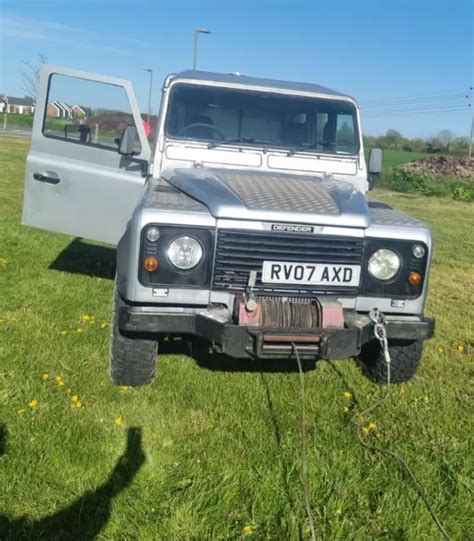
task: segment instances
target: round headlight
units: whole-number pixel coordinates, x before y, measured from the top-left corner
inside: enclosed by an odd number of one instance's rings
[[[412,252],[415,258],[421,258],[425,256],[426,250],[423,245],[416,244],[414,246],[413,244]]]
[[[397,274],[401,264],[399,256],[394,251],[387,249],[379,249],[369,258],[368,269],[370,273],[376,278],[384,281],[389,280]]]
[[[150,227],[146,230],[146,238],[151,242],[156,242],[160,237],[160,232],[158,228],[154,226]]]
[[[167,254],[169,260],[177,269],[188,270],[194,268],[201,261],[203,254],[203,250],[199,241],[192,237],[186,236],[182,236],[173,240],[168,247]]]

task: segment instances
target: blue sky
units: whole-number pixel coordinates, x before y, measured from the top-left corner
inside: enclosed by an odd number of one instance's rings
[[[209,28],[213,34],[201,37],[199,69],[224,72],[237,71],[250,75],[318,83],[354,95],[362,105],[363,130],[367,134],[380,134],[393,127],[408,136],[428,137],[447,127],[457,135],[469,134],[472,110],[467,107],[469,88],[473,86],[473,3],[469,0],[258,0],[250,1],[214,0],[174,1],[152,0],[75,0],[47,1],[1,0],[0,5],[0,93],[23,95],[20,78],[21,60],[34,62],[38,52],[45,53],[50,63],[122,77],[132,81],[143,113],[147,107],[148,75],[143,68],[153,68],[154,74],[153,111],[158,111],[161,82],[166,74],[192,67],[193,31],[198,26]]]

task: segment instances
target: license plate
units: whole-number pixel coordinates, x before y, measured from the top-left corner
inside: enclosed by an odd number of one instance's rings
[[[320,264],[300,263],[290,262],[264,261],[262,271],[262,282],[267,283],[289,284],[312,285],[349,286],[355,287],[359,285],[360,279],[360,271],[361,267],[357,265],[342,265]]]

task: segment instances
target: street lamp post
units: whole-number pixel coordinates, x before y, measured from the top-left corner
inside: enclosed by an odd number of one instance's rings
[[[151,69],[145,69],[146,72],[149,72],[150,76],[149,91],[148,110],[147,119],[148,124],[150,123],[151,111],[152,88],[153,80],[153,70]]]
[[[203,28],[196,28],[195,30],[194,43],[194,50],[193,65],[193,69],[195,70],[197,69],[198,53],[198,40],[199,34],[208,34],[212,33],[207,29]]]

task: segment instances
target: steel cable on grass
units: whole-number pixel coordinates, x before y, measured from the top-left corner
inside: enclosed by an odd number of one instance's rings
[[[300,378],[301,400],[301,452],[302,474],[303,485],[307,515],[309,523],[312,541],[316,541],[316,536],[313,515],[311,510],[309,485],[307,453],[306,448],[306,429],[305,427],[306,423],[305,412],[305,388],[304,375],[300,358],[296,345],[292,342],[291,346],[295,354]]]
[[[404,468],[409,475],[418,494],[425,505],[432,519],[443,537],[447,541],[451,541],[450,537],[440,520],[433,509],[423,489],[412,470],[408,464],[401,455],[393,451],[367,443],[364,439],[362,433],[362,421],[368,414],[377,408],[391,396],[390,363],[387,363],[387,383],[388,387],[386,392],[383,397],[370,406],[363,410],[356,419],[356,431],[359,442],[365,448],[369,450],[381,453],[396,459]]]

